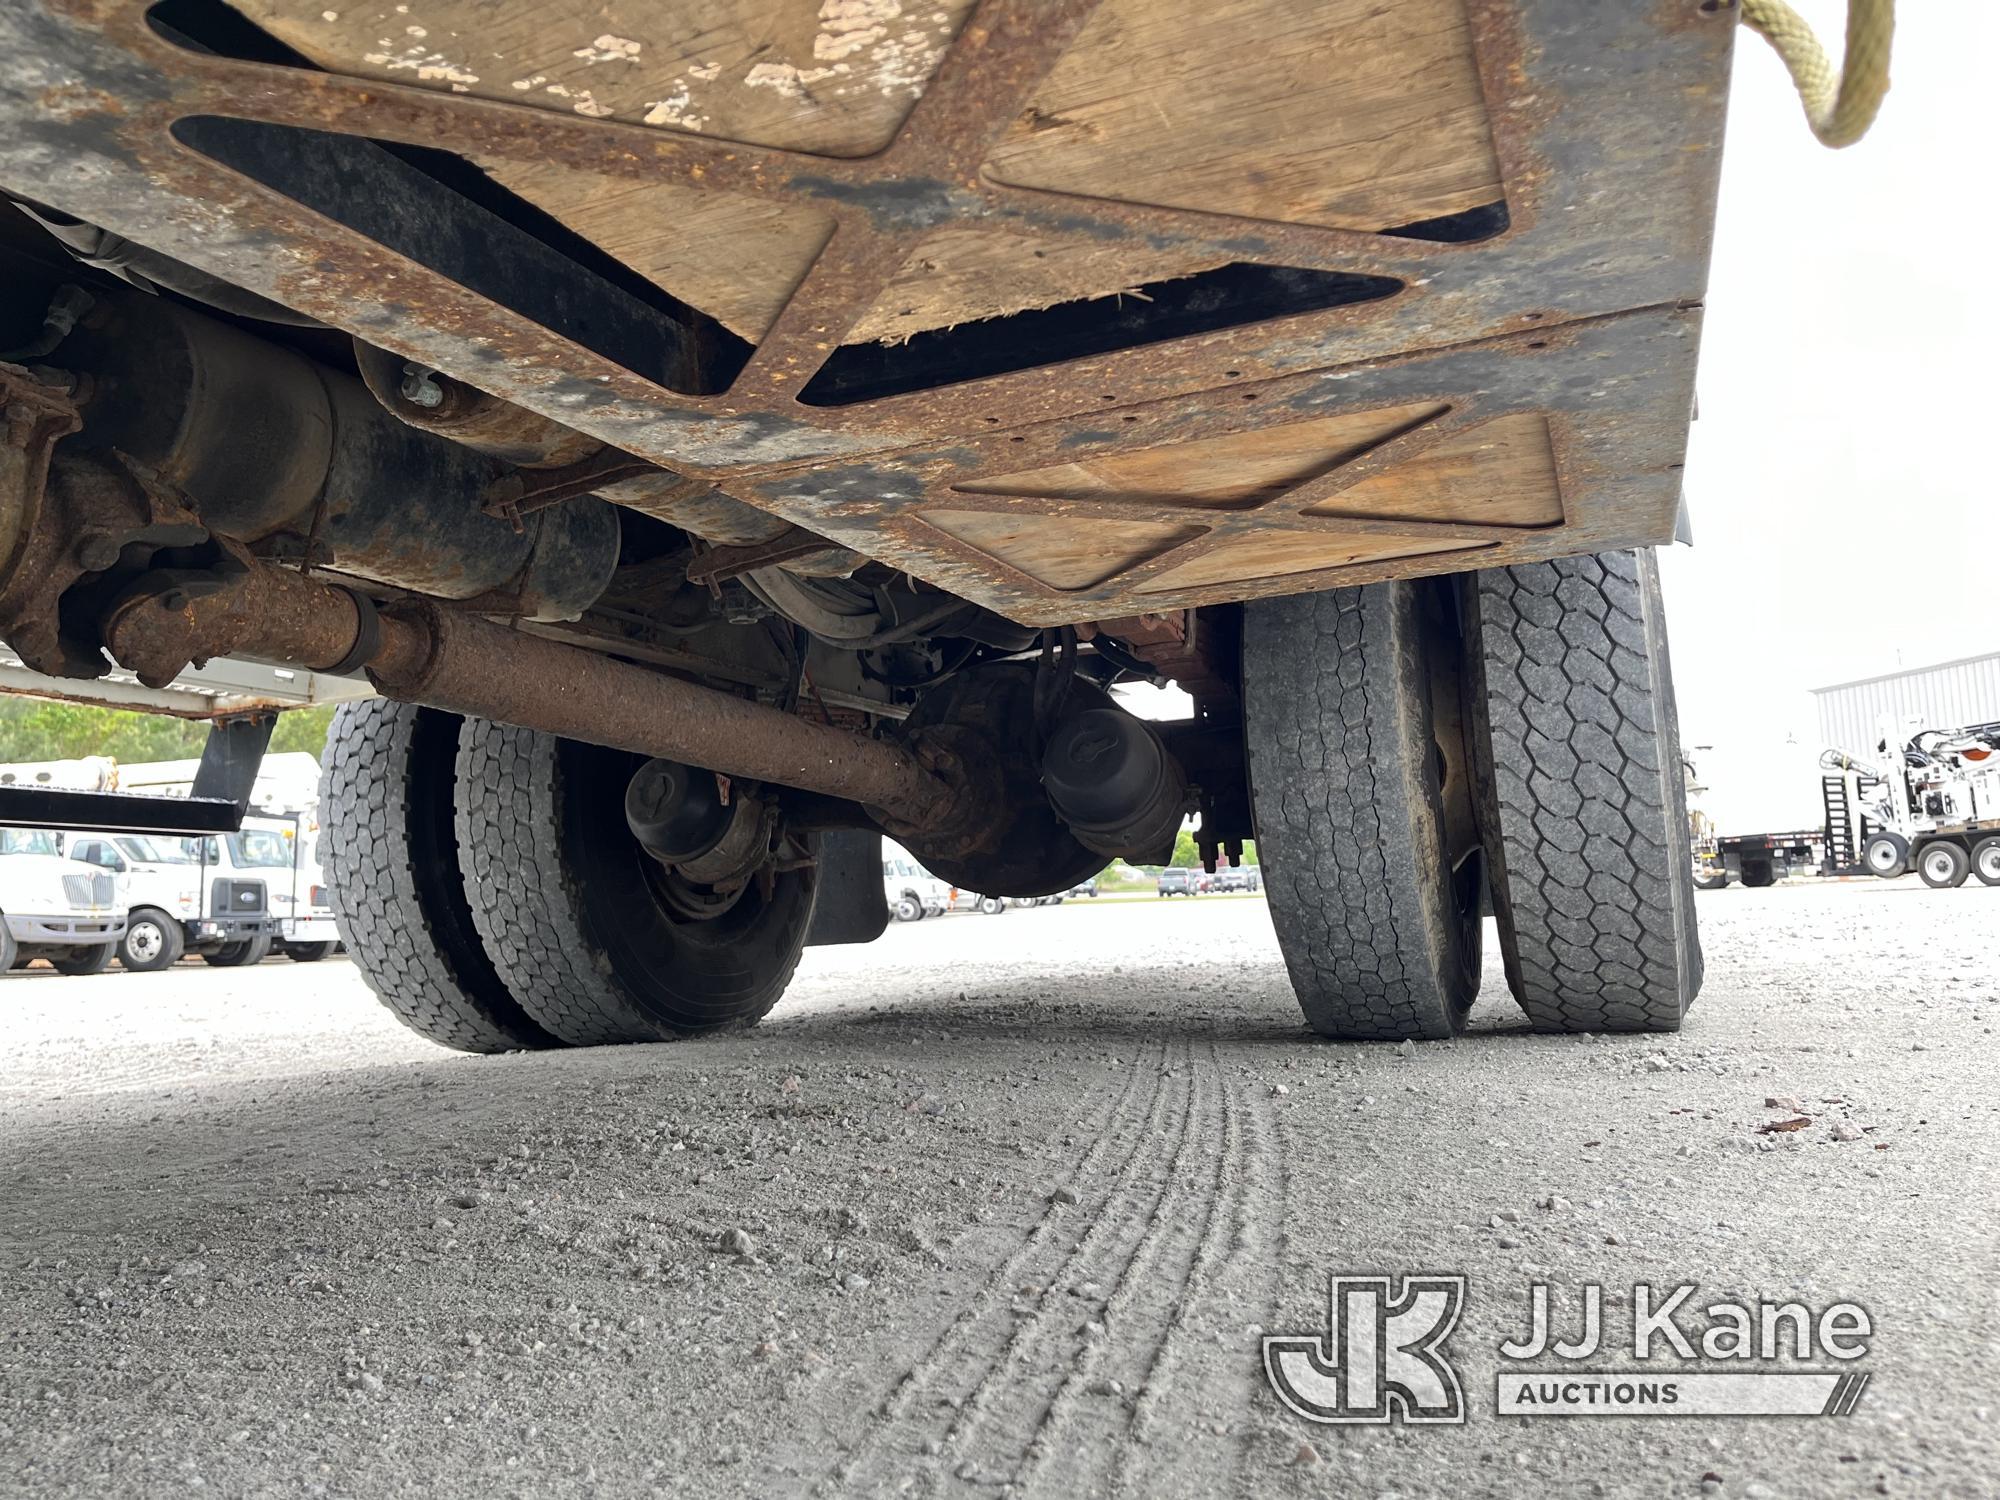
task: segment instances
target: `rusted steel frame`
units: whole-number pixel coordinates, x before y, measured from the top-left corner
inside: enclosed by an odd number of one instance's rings
[[[1308,505],[1324,503],[1345,489],[1432,448],[1456,433],[1477,425],[1480,407],[1476,398],[1378,443],[1347,463],[1295,485],[1259,505],[1222,512],[1202,535],[1162,550],[1117,573],[1098,586],[1114,585],[1123,591],[1143,591],[1148,584],[1182,566],[1244,538],[1274,530],[1312,534],[1406,537],[1418,541],[1500,542],[1540,528],[1441,521],[1305,516],[1302,512]]]
[[[802,528],[794,527],[770,541],[751,545],[723,546],[705,550],[685,567],[685,576],[689,582],[703,585],[735,577],[747,572],[839,548],[825,538]]]
[[[1260,524],[1281,518],[1286,529],[1349,531],[1359,534],[1404,534],[1418,531],[1440,536],[1463,535],[1475,540],[1498,539],[1534,526],[1390,517],[1309,516],[1302,513],[1312,506],[1328,503],[1345,490],[1430,449],[1454,435],[1478,426],[1492,417],[1476,397],[1421,420],[1344,460],[1253,502],[1151,501],[1110,494],[1100,496],[997,494],[965,489],[961,480],[935,502],[935,508],[963,512],[1091,517],[1177,524],[1204,523],[1225,534],[1264,529]]]
[[[876,188],[923,178],[957,180],[976,193],[979,163],[1069,44],[1100,0],[982,0],[867,180]],[[795,397],[877,300],[934,225],[920,213],[901,223],[867,210],[848,200],[836,213],[834,231],[733,384],[729,397],[766,392],[803,412]]]
[[[835,158],[682,142],[684,181],[707,190],[743,190],[831,213],[835,230],[724,398],[676,396],[675,403],[697,410],[738,408],[744,400],[791,402],[936,224],[980,215],[991,193],[978,179],[979,162],[1094,9],[1099,0],[1038,4],[1028,0],[988,0],[973,14],[895,140],[863,170],[827,168]],[[292,71],[199,56],[197,74],[210,78],[216,113],[293,125],[309,123],[301,111],[285,109],[277,80],[265,76],[253,91],[231,89],[227,81],[246,72]],[[948,175],[961,180],[945,199],[956,199],[956,212],[917,216],[893,229],[867,208],[842,201],[841,192],[923,177],[940,179]],[[736,173],[746,154],[757,161],[789,161],[795,180],[776,192],[763,172]],[[167,66],[180,66],[186,53],[143,29],[131,35],[139,50],[153,50]],[[361,94],[371,102],[386,96],[411,106],[424,91],[376,85]],[[828,413],[814,425],[846,426],[837,408],[798,408]],[[534,160],[548,160],[550,137],[537,132]],[[355,131],[352,121],[313,118],[315,126]],[[324,100],[326,74],[311,74],[314,97]],[[430,134],[411,143],[435,146],[439,138]],[[585,136],[603,151],[603,136]]]
[[[1221,535],[1261,534],[1273,529],[1368,536],[1373,535],[1500,540],[1561,524],[1557,522],[1524,525],[1384,516],[1303,515],[1260,508],[1249,509],[1191,503],[1178,506],[1156,502],[1123,502],[1114,496],[1044,500],[1029,496],[976,495],[955,498],[938,506],[956,512],[1050,516],[1063,519],[1102,519],[1204,527]],[[1045,587],[1052,598],[1065,591]]]
[[[1198,253],[1226,245],[1246,259],[1313,266],[1332,253],[1327,269],[1383,267],[1382,275],[1410,271],[1458,247],[1346,230],[1073,195],[1006,183],[981,174],[983,158],[1099,1],[990,0],[972,13],[896,137],[881,151],[867,157],[837,157],[571,116],[505,101],[442,93],[417,86],[191,52],[145,28],[132,7],[99,0],[70,7],[99,21],[107,35],[171,72],[192,100],[183,111],[310,128],[529,164],[558,162],[615,177],[738,194],[839,215],[867,211],[867,187],[898,184],[898,207],[919,234],[946,221],[1002,217],[1046,233],[1142,233],[1151,244],[1182,243]]]
[[[809,515],[811,527],[840,541],[887,496],[887,517],[872,523],[934,560],[927,577],[939,586],[986,602],[1024,624],[1051,625],[1148,610],[1188,607],[1463,568],[1476,548],[1480,566],[1532,561],[1668,538],[1677,506],[1698,315],[1690,310],[1655,309],[1586,321],[1459,350],[1419,352],[1352,370],[1310,372],[1253,388],[1255,403],[1238,401],[1234,390],[1179,397],[1139,411],[1152,443],[1228,436],[1257,427],[1241,414],[1253,408],[1292,422],[1391,405],[1430,403],[1454,407],[1436,422],[1458,427],[1512,412],[1536,412],[1547,417],[1565,522],[1560,526],[1504,529],[1503,535],[1454,551],[1145,594],[1132,593],[1129,572],[1078,590],[1058,590],[924,523],[925,511],[979,508],[956,484],[1120,452],[1122,431],[1056,422],[969,439],[944,450],[928,448],[759,478],[730,486],[777,508]],[[1272,528],[1442,536],[1446,526],[1285,517]],[[1181,513],[1168,506],[1162,519],[1194,528],[1220,519],[1194,506]],[[1566,393],[1588,377],[1590,400],[1572,411]]]
[[[1092,586],[1128,592],[1232,542],[1278,529],[1291,533],[1408,538],[1417,541],[1499,542],[1560,525],[1560,521],[1539,526],[1388,517],[1309,516],[1302,513],[1309,506],[1326,503],[1349,487],[1390,468],[1487,419],[1476,397],[1405,429],[1351,459],[1254,504],[1172,504],[1103,498],[1049,498],[971,493],[956,488],[935,507],[963,512],[1105,518],[1202,528],[1198,535],[1168,546]],[[1071,594],[1021,573],[1020,584],[1054,601]],[[957,539],[937,530],[935,545],[951,546]],[[921,511],[912,520],[926,525]]]
[[[731,403],[773,404],[804,411],[795,398],[893,279],[913,247],[913,236],[881,232],[864,216],[848,212],[837,215],[834,232],[791,295],[723,399]]]
[[[619,482],[661,472],[656,464],[606,449],[577,462],[557,468],[519,470],[502,476],[487,491],[482,508],[489,515],[513,521],[518,529],[521,518],[580,495],[596,493]]]
[[[954,185],[954,192],[969,191],[977,201],[966,204],[960,218],[988,217],[1001,200],[1043,203],[1074,233],[1081,227],[1157,237],[1173,224],[1206,224],[1212,233],[1188,237],[1192,247],[1226,237],[1232,253],[1249,260],[1259,258],[1259,240],[1280,236],[1289,242],[1268,258],[1297,262],[1310,244],[1350,241],[1332,263],[1364,271],[1371,264],[1392,274],[1437,262],[1471,259],[1482,264],[1512,259],[1511,244],[1539,214],[1534,200],[1549,175],[1523,138],[1528,120],[1546,120],[1550,105],[1543,99],[1531,115],[1518,106],[1519,78],[1512,93],[1494,75],[1502,69],[1521,70],[1511,60],[1525,51],[1505,8],[1488,0],[1475,0],[1471,12],[1479,42],[1483,78],[1497,105],[1494,114],[1495,149],[1510,179],[1510,200],[1518,225],[1498,240],[1471,246],[1435,246],[1338,231],[1090,200],[989,183]],[[797,185],[778,183],[776,162],[807,163],[819,207],[849,221],[854,212],[840,200],[843,191],[851,198],[861,184],[879,183],[904,160],[916,160],[923,133],[910,127],[886,153],[863,161],[846,161],[673,137],[670,143],[652,139],[662,133],[566,119],[526,107],[442,96],[395,85],[361,84],[354,91],[374,109],[427,107],[433,114],[480,107],[481,116],[493,111],[534,117],[525,128],[479,140],[481,153],[505,152],[511,140],[527,160],[567,159],[560,148],[565,132],[583,142],[619,138],[617,149],[598,153],[616,163],[643,161],[654,167],[679,152],[706,187],[756,190],[763,196],[794,194]],[[966,414],[966,404],[1011,403],[1015,391],[983,381],[945,392],[914,393],[846,408],[788,409],[790,419],[818,427],[846,427],[908,417],[913,420]],[[216,59],[201,63],[217,86],[209,107],[240,113],[242,99],[292,94],[300,78],[310,79],[312,92],[329,88],[327,75],[292,73],[289,80],[263,79],[261,89],[244,89],[240,70],[261,68],[266,75],[286,71]],[[671,402],[692,409],[732,409],[727,399],[681,397]],[[1351,309],[1339,309],[1318,319],[1333,329],[1368,316]],[[344,118],[313,121],[323,127],[351,130],[376,129],[377,124]],[[163,41],[139,37],[156,51],[173,52],[176,70],[186,70],[187,57]],[[1157,349],[1176,351],[1171,366],[1185,369],[1189,344],[1178,340]],[[426,118],[424,130],[408,133],[426,144],[438,144],[437,120]],[[753,162],[752,181],[735,182],[727,169]],[[960,47],[949,49],[940,77],[948,82]],[[1112,359],[1108,366],[1145,371],[1148,362]],[[1566,277],[1561,281],[1589,292],[1591,278]],[[1044,377],[1039,387],[1043,404],[1056,400]],[[627,137],[643,137],[648,150],[640,153]],[[1557,297],[1572,295],[1563,284],[1548,287]],[[1499,326],[1522,326],[1518,318],[1532,313],[1502,319]],[[912,127],[930,117],[920,103]],[[1232,351],[1205,344],[1204,348],[1228,358]],[[578,155],[578,166],[588,165],[588,151]],[[274,106],[265,113],[275,119],[282,111]],[[1009,382],[1017,377],[999,375],[994,382]],[[1127,352],[1147,356],[1152,349]]]
[[[421,110],[423,145],[452,144],[436,127],[450,111],[478,112],[482,153],[565,159],[563,140],[603,142],[577,161],[619,171],[621,158],[697,164],[706,186],[789,193],[800,188],[838,219],[851,216],[893,155],[848,164],[815,157],[805,183],[785,155],[564,119],[542,112],[368,84],[271,69],[246,89],[243,64],[209,62],[211,87],[184,86],[191,60],[175,48],[165,93],[120,88],[132,75],[112,68],[100,110],[157,180],[106,184],[103,219],[159,198],[159,179],[191,192],[168,211],[168,248],[198,263],[246,240],[205,196],[242,215],[250,203],[264,244],[272,223],[303,250],[310,269],[276,273],[258,263],[232,264],[231,279],[271,285],[280,297],[355,325],[370,286],[395,281],[426,326],[386,341],[438,368],[457,369],[557,418],[678,467],[739,474],[911,443],[915,428],[968,428],[997,407],[1010,423],[1070,402],[1072,430],[1090,433],[1097,416],[1073,410],[1094,393],[1122,408],[1212,380],[1222,358],[1248,377],[1363,362],[1387,349],[1563,320],[1640,302],[1698,294],[1720,114],[1716,96],[1730,28],[1689,9],[1580,7],[1526,0],[1518,12],[1497,0],[1473,0],[1470,12],[1515,228],[1481,245],[1441,247],[1371,241],[1375,255],[1420,258],[1431,284],[1394,298],[841,409],[675,397],[266,191],[161,142],[173,117],[203,109],[242,114],[306,93],[339,100],[340,120],[284,120],[397,138],[378,124],[385,109]],[[1223,219],[986,185],[967,193],[947,182],[928,197],[936,222],[1074,209],[1069,226],[1153,234]],[[933,579],[960,572],[958,560],[899,543],[898,528],[860,527],[854,544]],[[1258,223],[1260,237],[1295,262],[1305,241],[1340,247],[1352,233]],[[90,16],[131,43],[137,9],[79,0],[44,0],[49,9]],[[37,95],[37,110],[90,112],[87,65]],[[987,564],[984,593],[1004,610],[1012,581]],[[1646,176],[1620,162],[1635,154],[1634,131],[1654,142]],[[1581,107],[1592,129],[1565,134],[1554,122],[1565,107]],[[1253,259],[1265,247],[1253,241],[1231,251]],[[1583,255],[1593,256],[1591,276],[1572,274]],[[1680,38],[1707,24],[1710,40]]]

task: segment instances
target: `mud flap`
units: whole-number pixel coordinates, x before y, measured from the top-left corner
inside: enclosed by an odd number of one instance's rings
[[[888,924],[889,914],[881,876],[881,834],[867,831],[837,831],[822,834],[819,851],[820,871],[815,904],[805,940],[807,946],[869,943],[881,936]]]

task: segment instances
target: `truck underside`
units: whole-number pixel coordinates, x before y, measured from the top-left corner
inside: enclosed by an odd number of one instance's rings
[[[1188,813],[1211,861],[1256,836],[1305,1014],[1330,1035],[1448,1035],[1471,1002],[1482,907],[1499,916],[1511,986],[1540,1025],[1676,1026],[1699,981],[1665,642],[1650,554],[1676,532],[1734,12],[1727,6],[1437,0],[1326,5],[718,0],[673,7],[433,3],[332,10],[294,0],[23,0],[0,15],[1,638],[56,691],[86,698],[113,663],[153,687],[215,657],[369,677],[383,698],[345,710],[328,759],[329,873],[355,955],[390,1005],[438,1039],[472,1048],[650,1038],[753,1020],[775,1000],[806,936],[856,939],[881,924],[833,889],[880,891],[866,837],[889,832],[951,883],[1002,897],[1064,892],[1113,858],[1161,854]],[[1186,688],[1194,719],[1153,730],[1118,709],[1106,689],[1142,679]]]

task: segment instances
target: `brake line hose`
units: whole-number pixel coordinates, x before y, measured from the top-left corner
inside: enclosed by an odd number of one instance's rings
[[[1790,73],[1814,135],[1827,147],[1838,149],[1857,143],[1872,125],[1889,86],[1889,64],[1893,31],[1894,0],[1849,0],[1844,55],[1837,74],[1810,25],[1784,0],[1740,0],[1741,20],[1771,43]]]

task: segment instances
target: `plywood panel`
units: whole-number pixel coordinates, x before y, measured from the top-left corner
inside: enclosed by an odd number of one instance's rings
[[[1260,429],[1191,443],[1168,444],[958,485],[960,492],[1073,499],[1116,497],[1149,502],[1232,509],[1254,505],[1352,459],[1392,437],[1443,414],[1448,407],[1437,403],[1411,403]]]
[[[1078,519],[1038,515],[1013,515],[943,510],[924,512],[923,519],[937,529],[1007,563],[1039,581],[1059,589],[1089,588],[1200,533],[1200,528],[1179,528],[1157,524]]]
[[[1234,538],[1140,585],[1140,594],[1166,593],[1216,583],[1248,582],[1370,561],[1462,550],[1477,544],[1459,540],[1429,540],[1371,535],[1352,537],[1316,533],[1269,531]]]
[[[831,217],[789,204],[670,186],[654,186],[570,168],[489,161],[479,163],[499,182],[684,302],[718,319],[733,332],[754,343],[762,338],[832,232]]]
[[[495,160],[480,163],[496,180],[669,292],[714,317],[751,343],[762,339],[833,230],[831,217],[792,205],[670,186],[662,187],[565,167],[523,165]],[[1044,238],[985,228],[941,230],[922,244],[844,341],[900,342],[919,332],[1095,296],[1224,264],[1227,256],[1199,260],[1085,240]]]
[[[1492,203],[1504,197],[1462,0],[1208,0],[1200,5],[1158,0],[1106,0],[993,152],[988,170],[1006,182],[1108,198],[1363,230],[1395,227]]]
[[[917,101],[973,0],[803,0],[418,0],[350,5],[340,0],[230,0],[236,9],[324,69],[601,118],[837,156],[866,155],[884,147]]]
[[[1314,515],[1388,519],[1405,518],[1527,526],[1555,524],[1564,518],[1547,420],[1537,413],[1503,416],[1451,437],[1393,467],[1357,483],[1304,513]]]
[[[1083,237],[1054,238],[985,227],[953,227],[929,236],[846,340],[897,342],[921,331],[1077,300],[1115,295],[1131,288],[1229,264],[1230,256],[1190,257],[1186,251],[1164,252]]]
[[[1499,197],[1459,0],[1402,0],[1394,7],[1339,0],[1304,8],[1269,0],[1186,7],[1166,0],[1108,0],[1005,138],[993,166],[1002,179],[1109,197],[1374,229],[1478,205]],[[340,0],[230,0],[237,10],[324,69],[627,123],[837,156],[868,155],[888,144],[962,25],[972,0],[691,0],[670,6],[636,0],[423,0],[343,6]],[[759,339],[810,264],[827,228],[811,211],[628,183],[575,169],[484,162],[505,185],[747,339]],[[851,342],[896,341],[918,332],[1088,298],[1224,265],[1226,258],[961,226],[932,237],[848,336]]]

